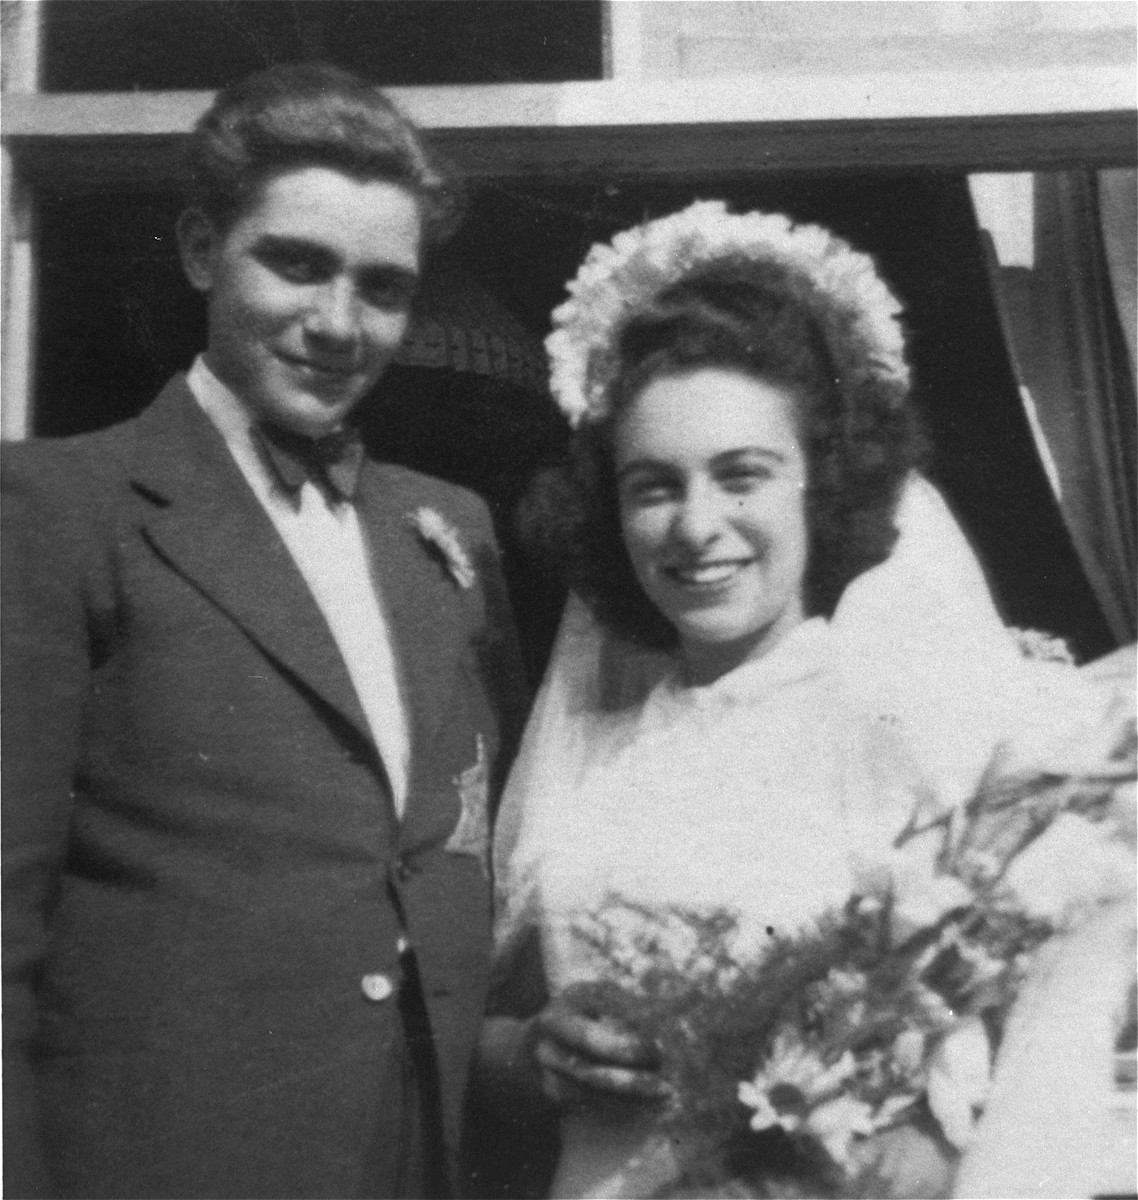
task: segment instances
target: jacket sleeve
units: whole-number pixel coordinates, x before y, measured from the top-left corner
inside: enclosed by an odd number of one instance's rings
[[[38,1108],[29,1060],[38,1024],[36,989],[46,950],[48,914],[65,848],[89,662],[77,528],[62,515],[61,500],[78,512],[72,480],[51,488],[52,456],[36,454],[38,447],[7,447],[0,481],[3,490],[2,565],[2,689],[3,949],[4,1182],[6,1195],[43,1196],[53,1194],[40,1142]]]

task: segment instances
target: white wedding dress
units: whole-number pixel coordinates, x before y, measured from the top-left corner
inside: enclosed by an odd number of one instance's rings
[[[666,656],[636,655],[603,635],[581,605],[572,602],[503,804],[495,844],[503,954],[529,926],[538,926],[550,991],[604,974],[605,968],[575,930],[613,896],[652,907],[727,908],[739,917],[738,952],[758,954],[772,933],[791,933],[850,896],[857,859],[888,847],[916,806],[940,812],[972,795],[997,746],[1011,746],[1022,760],[1068,770],[1102,713],[1102,690],[1070,666],[1027,662],[995,612],[976,561],[942,501],[927,482],[912,480],[899,514],[902,537],[891,559],[853,582],[832,620],[808,619],[766,655],[701,688],[684,687]],[[633,1161],[651,1130],[650,1113],[625,1119],[586,1113],[566,1120],[555,1196],[642,1194]]]

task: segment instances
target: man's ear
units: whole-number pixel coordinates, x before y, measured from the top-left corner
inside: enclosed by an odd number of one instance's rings
[[[192,206],[181,213],[175,226],[180,256],[184,272],[192,287],[203,292],[207,292],[213,287],[215,254],[222,236],[202,209]]]

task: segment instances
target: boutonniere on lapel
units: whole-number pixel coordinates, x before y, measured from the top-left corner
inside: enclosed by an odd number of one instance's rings
[[[488,808],[489,794],[489,767],[484,739],[480,733],[476,737],[476,761],[453,779],[458,791],[461,810],[459,820],[444,848],[450,853],[468,855],[477,858],[485,876],[489,877],[489,849],[490,833]]]
[[[432,508],[424,506],[409,514],[409,519],[430,552],[441,561],[454,582],[464,590],[471,588],[476,580],[474,567],[454,528],[442,515]]]

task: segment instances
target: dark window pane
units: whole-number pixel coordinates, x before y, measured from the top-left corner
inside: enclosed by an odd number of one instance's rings
[[[547,82],[602,77],[601,0],[217,0],[49,0],[45,4],[42,88],[51,91],[211,90],[275,62],[322,58],[359,71],[389,86],[505,82]]]

